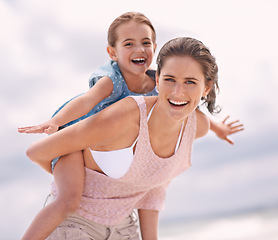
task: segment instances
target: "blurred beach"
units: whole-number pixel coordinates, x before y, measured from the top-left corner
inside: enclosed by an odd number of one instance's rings
[[[274,209],[260,210],[243,214],[235,214],[235,215],[210,218],[200,220],[186,221],[181,221],[165,222],[160,225],[160,240],[278,240],[278,208]]]

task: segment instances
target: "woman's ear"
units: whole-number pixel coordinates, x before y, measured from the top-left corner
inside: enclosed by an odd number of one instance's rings
[[[115,61],[117,61],[116,53],[115,48],[109,45],[108,44],[106,51],[107,49],[107,52],[112,60]]]
[[[202,97],[204,97],[208,95],[212,87],[212,83],[213,85],[212,81],[209,81],[206,85],[204,91],[202,95]]]

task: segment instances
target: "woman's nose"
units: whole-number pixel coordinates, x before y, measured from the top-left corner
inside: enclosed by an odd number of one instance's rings
[[[183,93],[183,89],[181,85],[177,83],[174,88],[174,92],[175,96],[181,96]]]

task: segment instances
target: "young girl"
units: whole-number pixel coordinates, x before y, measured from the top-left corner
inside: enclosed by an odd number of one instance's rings
[[[108,42],[107,51],[111,59],[108,63],[98,69],[93,73],[89,82],[90,89],[84,94],[64,104],[61,108],[56,111],[55,116],[46,122],[36,126],[29,127],[18,129],[22,132],[29,133],[41,133],[43,132],[48,134],[56,132],[60,126],[68,126],[101,110],[113,103],[129,95],[141,95],[148,96],[157,95],[155,88],[155,71],[149,69],[153,59],[156,46],[156,35],[155,30],[151,22],[143,14],[134,12],[129,12],[120,16],[113,21],[108,30]]]
[[[83,116],[82,119],[94,114],[115,102],[129,95],[158,95],[155,89],[154,72],[148,69],[152,61],[156,46],[155,31],[151,23],[143,14],[137,13],[126,13],[115,19],[111,25],[108,32],[108,44],[107,51],[112,60],[106,65],[101,67],[92,77],[90,81],[90,85],[91,89],[86,93],[74,99],[67,104],[51,119],[45,123],[38,126],[18,129],[19,131],[28,133],[37,132],[53,133],[62,125],[67,126],[75,122],[73,120]],[[57,226],[61,222],[76,210],[79,205],[81,196],[84,177],[84,165],[82,160],[78,161],[80,153],[75,153],[60,157],[58,163],[54,166],[58,159],[52,163],[52,169],[59,194],[55,201],[47,206],[37,215],[22,239],[43,239],[51,233]],[[217,129],[222,129],[221,133],[224,134],[223,140],[230,134],[240,130],[241,125],[235,126],[233,123],[226,125],[224,120],[221,125],[212,124]],[[43,161],[35,161],[47,171],[51,172],[50,163]],[[45,226],[42,230],[41,225]]]
[[[139,239],[134,222],[129,215],[133,209],[138,209],[142,239],[147,240],[157,240],[158,213],[163,208],[167,186],[173,178],[189,168],[192,146],[195,139],[203,136],[209,131],[209,121],[206,116],[197,109],[199,103],[202,99],[210,112],[214,112],[215,92],[218,87],[218,69],[214,58],[206,47],[200,41],[190,38],[177,38],[166,43],[162,48],[157,59],[158,67],[156,81],[159,92],[158,97],[127,97],[85,120],[68,127],[41,140],[31,145],[27,151],[28,157],[32,160],[50,163],[50,159],[74,152],[76,159],[83,159],[81,150],[86,149],[84,156],[86,171],[84,189],[81,203],[77,211],[59,226],[48,239],[72,239],[76,240],[95,239]],[[58,188],[58,193],[54,191],[57,199],[60,193]],[[46,226],[40,225],[41,230]]]

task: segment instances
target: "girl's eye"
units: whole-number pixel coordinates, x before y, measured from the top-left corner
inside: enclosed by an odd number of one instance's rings
[[[170,78],[166,78],[163,80],[170,82],[174,82],[174,79]]]
[[[144,44],[142,45],[151,45],[151,42],[147,41],[146,41],[142,43]]]
[[[125,44],[123,45],[125,46],[132,46],[132,43],[127,43]]]

